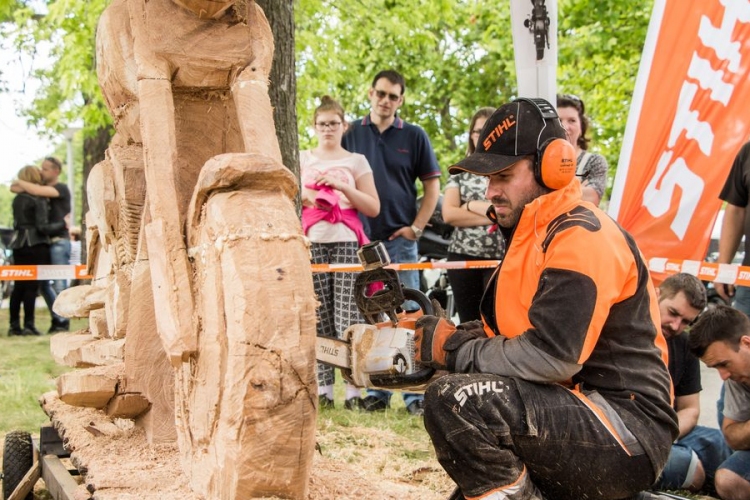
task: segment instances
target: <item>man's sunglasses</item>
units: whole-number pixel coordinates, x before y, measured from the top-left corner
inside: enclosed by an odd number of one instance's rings
[[[395,94],[388,93],[384,91],[380,90],[374,89],[376,95],[379,100],[384,98],[387,96],[389,100],[393,102],[397,102],[399,100],[400,96]]]

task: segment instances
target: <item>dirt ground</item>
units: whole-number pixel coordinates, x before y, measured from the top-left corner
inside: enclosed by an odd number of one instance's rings
[[[44,394],[45,406],[53,424],[63,433],[63,439],[73,448],[71,460],[84,475],[76,495],[76,499],[124,500],[135,499],[186,500],[199,499],[189,489],[186,478],[182,473],[176,444],[152,446],[147,445],[144,433],[128,420],[111,421],[101,412],[93,409],[73,407],[61,402],[54,393]],[[359,427],[318,432],[318,446],[309,485],[308,500],[351,499],[363,500],[404,499],[436,500],[447,498],[453,489],[453,484],[434,459],[408,460],[392,452],[414,444],[390,431]],[[352,446],[339,446],[342,441],[352,442]]]

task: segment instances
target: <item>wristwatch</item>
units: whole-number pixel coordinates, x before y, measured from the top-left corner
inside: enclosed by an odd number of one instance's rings
[[[423,234],[425,230],[421,229],[414,225],[411,225],[411,228],[415,235],[418,240]]]

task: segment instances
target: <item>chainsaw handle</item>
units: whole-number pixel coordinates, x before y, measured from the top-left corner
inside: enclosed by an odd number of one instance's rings
[[[413,301],[417,303],[422,311],[423,315],[434,315],[434,310],[431,301],[424,293],[419,290],[414,289],[410,288],[403,288],[404,299]]]

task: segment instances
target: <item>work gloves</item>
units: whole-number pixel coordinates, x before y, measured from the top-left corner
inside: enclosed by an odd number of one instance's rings
[[[443,317],[424,315],[417,320],[414,338],[416,353],[416,361],[425,366],[440,370],[454,371],[458,348],[468,341],[479,338],[487,338],[481,321],[477,320],[461,324],[457,327],[449,320]]]

